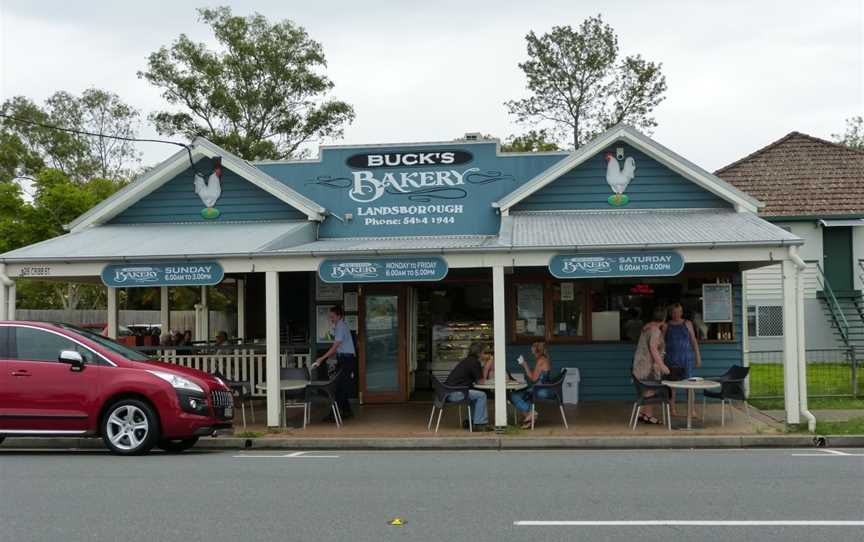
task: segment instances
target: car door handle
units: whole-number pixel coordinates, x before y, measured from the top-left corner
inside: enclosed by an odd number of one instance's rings
[[[24,370],[19,370],[21,371],[14,371],[10,373],[12,376],[17,377],[30,377],[31,375],[28,371]]]

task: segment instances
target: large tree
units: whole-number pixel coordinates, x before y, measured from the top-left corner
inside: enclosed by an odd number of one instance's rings
[[[656,124],[652,111],[664,98],[666,81],[661,69],[661,64],[647,61],[638,54],[619,58],[618,38],[611,26],[603,22],[602,16],[586,18],[577,29],[567,26],[555,26],[550,32],[538,36],[532,31],[526,36],[528,60],[518,65],[526,75],[529,97],[505,102],[509,110],[520,122],[547,126],[560,141],[577,148],[597,134],[618,123],[625,123],[650,131]]]
[[[199,10],[200,19],[211,27],[220,49],[214,51],[182,34],[170,47],[163,47],[149,56],[147,70],[137,74],[161,89],[167,102],[180,110],[159,112],[150,116],[159,132],[166,135],[182,134],[188,137],[202,135],[246,159],[279,159],[300,156],[304,144],[320,138],[341,137],[344,125],[353,121],[354,111],[348,103],[325,97],[335,84],[319,71],[327,65],[321,45],[309,37],[305,30],[289,20],[272,23],[258,13],[246,17],[234,16],[228,7]]]
[[[16,96],[4,102],[0,108],[4,116],[0,118],[0,181],[8,181],[20,174],[32,176],[45,167],[59,169],[73,182],[82,183],[94,177],[117,180],[129,178],[140,163],[140,155],[133,142],[116,138],[135,138],[140,126],[139,112],[121,100],[116,94],[91,87],[77,96],[64,91],[54,92],[41,107],[24,96]],[[51,125],[94,134],[86,135],[52,129]]]
[[[833,139],[840,143],[856,149],[864,149],[864,117],[860,116],[854,116],[846,120],[846,130],[844,134],[832,134]]]

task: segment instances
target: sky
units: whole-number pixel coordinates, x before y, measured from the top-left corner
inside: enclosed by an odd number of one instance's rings
[[[846,118],[864,113],[864,6],[862,0],[800,1],[569,1],[444,0],[419,2],[363,0],[347,2],[278,0],[240,3],[223,0],[209,5],[231,5],[237,15],[259,12],[272,20],[291,18],[322,44],[328,61],[327,74],[336,84],[331,95],[354,105],[356,118],[341,140],[321,143],[354,144],[451,140],[473,131],[505,138],[528,130],[509,116],[503,102],[525,96],[525,79],[517,64],[526,59],[524,36],[530,31],[541,33],[562,25],[576,26],[587,17],[599,13],[617,32],[622,55],[639,54],[662,65],[668,86],[665,100],[654,112],[659,125],[652,134],[657,141],[709,170],[715,170],[795,130],[824,138],[843,131]],[[203,2],[149,0],[141,2],[0,0],[0,100],[20,94],[40,102],[58,89],[78,93],[91,86],[111,90],[145,114],[165,107],[159,91],[135,74],[145,68],[147,55],[185,33],[195,40],[216,45],[206,26],[197,21],[196,8],[209,6]],[[156,163],[177,150],[171,146],[141,145],[145,165]],[[156,135],[151,126],[142,126],[141,137]]]

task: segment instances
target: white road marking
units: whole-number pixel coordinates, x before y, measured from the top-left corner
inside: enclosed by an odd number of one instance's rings
[[[818,449],[818,453],[800,453],[790,454],[791,456],[796,457],[864,457],[864,454],[854,454],[837,450],[831,449]]]
[[[252,454],[234,455],[233,458],[291,458],[332,459],[339,458],[339,455],[309,455],[311,452],[302,451],[292,452],[293,453],[275,455],[261,454]]]
[[[629,520],[619,520],[615,521],[515,521],[514,526],[696,526],[700,527],[709,526],[715,526],[719,527],[730,526],[761,527],[766,526],[818,527],[820,526],[850,527],[864,526],[864,520],[772,520]]]

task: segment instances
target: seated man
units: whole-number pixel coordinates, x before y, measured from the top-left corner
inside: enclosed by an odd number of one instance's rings
[[[481,383],[485,381],[483,377],[483,363],[488,360],[489,356],[486,345],[479,342],[475,342],[470,345],[467,357],[456,365],[447,378],[445,384],[454,387],[470,387],[477,383]],[[487,430],[488,419],[486,405],[487,398],[485,393],[478,390],[470,389],[469,395],[473,425],[477,430]],[[462,392],[452,392],[448,398],[453,401],[460,401],[463,397]]]

